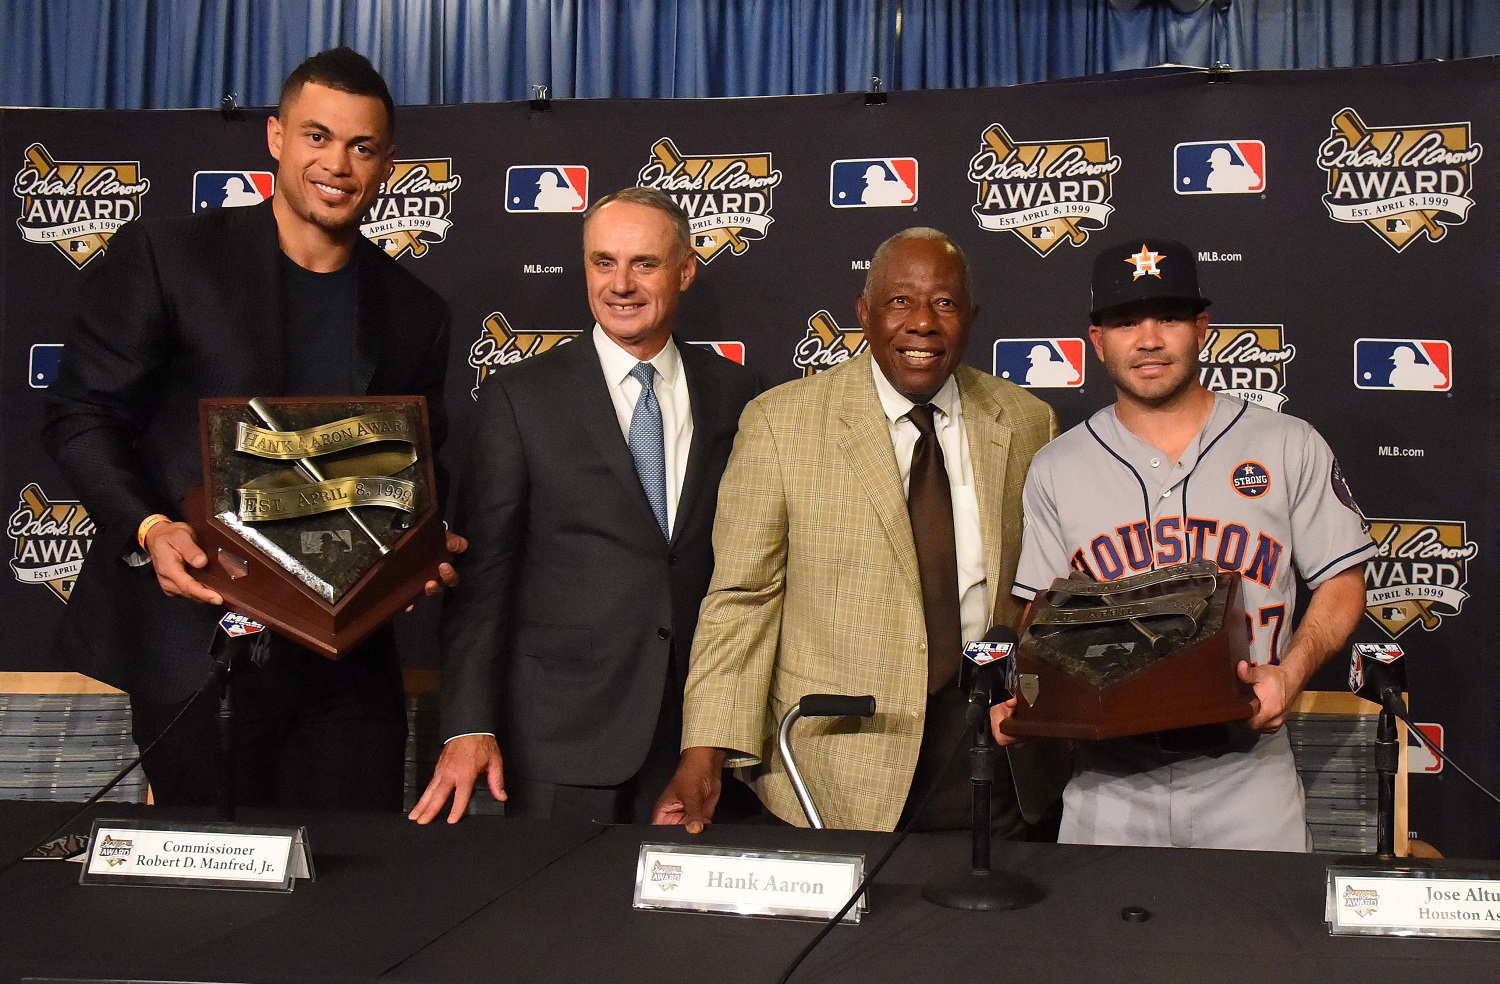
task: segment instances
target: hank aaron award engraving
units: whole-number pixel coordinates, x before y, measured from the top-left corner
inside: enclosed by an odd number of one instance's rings
[[[1009,687],[1018,698],[1015,714],[1003,727],[1007,734],[1097,740],[1243,720],[1250,715],[1251,690],[1237,678],[1237,664],[1250,658],[1238,572],[1224,573],[1211,561],[1194,561],[1111,582],[1093,582],[1080,574],[1055,580],[1032,607],[1026,632],[1017,647]]]
[[[205,484],[189,493],[183,508],[210,560],[198,578],[221,594],[230,607],[331,658],[337,658],[417,597],[447,556],[434,479],[425,400],[420,397],[302,398],[253,399],[217,398],[199,401]]]

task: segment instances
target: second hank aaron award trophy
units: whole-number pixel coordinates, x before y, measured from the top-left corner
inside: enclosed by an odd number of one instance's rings
[[[1244,720],[1250,715],[1253,690],[1237,678],[1237,663],[1251,659],[1238,572],[1221,572],[1212,561],[1194,561],[1111,582],[1093,582],[1081,574],[1055,580],[1035,601],[1012,665],[1009,688],[1018,698],[1015,712],[1003,729],[1012,735],[1099,740]]]
[[[223,596],[227,606],[330,658],[337,658],[418,597],[448,556],[435,486],[426,404],[422,397],[212,399],[199,402],[205,485],[190,491],[183,509],[210,561],[196,577]]]

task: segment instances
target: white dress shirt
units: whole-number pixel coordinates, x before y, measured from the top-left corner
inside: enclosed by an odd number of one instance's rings
[[[661,409],[664,440],[668,529],[675,532],[677,510],[693,433],[693,425],[687,383],[675,341],[670,339],[660,352],[649,361],[655,369],[654,391]],[[622,433],[628,444],[631,419],[641,392],[641,383],[630,374],[640,360],[623,349],[596,324],[592,336]]]
[[[953,509],[962,638],[966,641],[982,640],[989,627],[990,614],[986,595],[986,571],[978,504],[966,431],[963,424],[961,398],[956,382],[951,376],[929,402],[935,407],[934,424],[949,479]],[[872,358],[875,387],[886,416],[904,493],[908,491],[912,458],[919,431],[906,415],[915,404],[895,390]]]

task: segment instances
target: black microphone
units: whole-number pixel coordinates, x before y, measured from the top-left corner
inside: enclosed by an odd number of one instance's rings
[[[987,718],[989,707],[1010,699],[1008,684],[1014,648],[1018,641],[1017,633],[1011,627],[1002,624],[991,627],[982,641],[965,643],[964,656],[972,677],[968,714],[970,725]]]
[[[1398,643],[1357,643],[1352,646],[1348,682],[1351,692],[1362,698],[1390,709],[1400,717],[1405,710],[1401,695],[1407,690],[1403,649]]]

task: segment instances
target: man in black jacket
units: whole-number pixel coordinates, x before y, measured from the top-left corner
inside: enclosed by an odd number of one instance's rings
[[[42,439],[99,526],[56,644],[67,664],[130,694],[136,743],[143,749],[161,735],[210,670],[209,648],[223,600],[192,575],[209,561],[182,515],[183,495],[200,480],[197,400],[210,396],[415,394],[427,396],[435,446],[446,431],[443,394],[450,314],[440,298],[359,234],[359,224],[392,169],[394,111],[385,82],[364,57],[344,47],[314,55],[286,79],[277,114],[267,121],[268,149],[279,165],[273,199],[261,205],[129,223],[118,232],[82,293],[81,310],[52,391]],[[240,803],[399,810],[406,726],[393,634],[388,626],[336,663],[275,636],[265,661],[235,675],[236,785]],[[212,804],[219,781],[216,702],[200,698],[144,761],[158,804]]]

